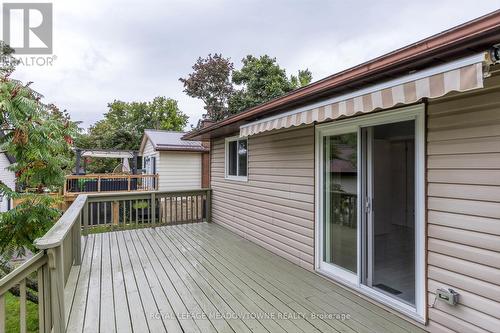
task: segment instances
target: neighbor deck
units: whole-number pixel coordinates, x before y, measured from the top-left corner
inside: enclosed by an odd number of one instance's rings
[[[66,317],[68,323],[67,332],[248,332],[422,332],[416,326],[311,272],[299,267],[276,255],[214,224],[198,223],[152,228],[148,228],[89,235],[84,243],[82,265],[73,267],[65,291]]]

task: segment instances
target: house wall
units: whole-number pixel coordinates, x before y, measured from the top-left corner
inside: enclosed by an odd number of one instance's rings
[[[436,302],[433,308],[429,309],[430,329],[436,331],[480,332],[484,330],[498,332],[500,328],[500,75],[485,79],[485,88],[476,93],[458,94],[430,103],[428,107],[427,164],[428,246],[428,301],[431,306],[434,301],[434,294],[437,288],[450,287],[460,293],[459,305],[455,307],[448,306],[443,302]]]
[[[427,262],[428,330],[435,332],[498,332],[500,327],[500,75],[495,75],[485,80],[485,88],[474,92],[449,94],[445,97],[429,102],[427,110],[427,156],[426,181],[427,191],[426,204]],[[313,270],[314,186],[314,129],[310,127],[282,132],[263,133],[249,138],[249,167],[248,182],[224,180],[224,138],[214,140],[212,154],[213,221],[307,269]],[[437,288],[451,288],[460,293],[459,305],[452,307],[441,301],[434,301]]]
[[[144,157],[149,156],[156,156],[158,159],[159,154],[154,148],[150,140],[147,140],[147,141],[142,152],[142,156]]]
[[[5,153],[0,153],[0,181],[2,182],[10,188],[15,190],[15,175],[13,172],[6,169],[10,164],[10,163]],[[7,198],[3,198],[2,202],[0,202],[0,212],[5,212],[7,209],[9,205],[8,204]]]
[[[148,140],[144,146],[142,153],[143,157],[143,166],[144,164],[144,157],[152,156],[156,157],[156,171],[159,175],[159,186],[158,190],[163,191],[184,190],[199,189],[202,185],[202,153],[198,152],[186,152],[164,151],[159,152],[155,150],[150,140]]]
[[[201,188],[202,168],[202,162],[201,153],[183,152],[175,152],[170,151],[166,152],[160,152],[159,157],[157,160],[157,172],[159,175],[159,191],[185,190],[197,189]]]
[[[212,142],[211,159],[211,186],[213,190],[213,221],[222,225],[238,234],[307,269],[313,270],[314,258],[314,127],[309,127],[301,129],[281,132],[271,134],[267,133],[249,137],[248,142],[248,182],[224,179],[224,138],[216,139]]]

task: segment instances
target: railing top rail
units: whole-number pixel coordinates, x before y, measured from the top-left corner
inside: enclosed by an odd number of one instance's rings
[[[39,249],[46,249],[56,247],[60,245],[76,221],[87,200],[87,195],[83,194],[78,196],[68,209],[47,233],[43,236],[35,240],[35,246]]]
[[[136,197],[144,197],[148,196],[152,194],[159,195],[173,195],[171,196],[178,195],[196,193],[211,191],[211,188],[203,188],[199,189],[178,190],[172,191],[151,191],[129,192],[113,192],[105,193],[107,192],[95,193],[89,193],[87,194],[89,201],[95,201],[96,199],[103,198],[107,199],[111,198]]]
[[[91,193],[87,194],[89,202],[106,201],[125,200],[139,200],[147,198],[154,194],[158,197],[172,196],[191,195],[195,195],[212,190],[209,188],[203,188],[201,189],[186,190],[170,191],[145,191],[123,192],[107,192]]]
[[[99,178],[103,179],[112,178],[112,179],[117,178],[143,178],[154,177],[158,175],[156,174],[104,174],[86,174],[84,175],[66,175],[65,178],[68,179],[88,179],[86,178],[92,179]]]
[[[4,294],[8,290],[42,266],[47,262],[47,258],[44,252],[41,251],[16,268],[0,280],[0,295]]]

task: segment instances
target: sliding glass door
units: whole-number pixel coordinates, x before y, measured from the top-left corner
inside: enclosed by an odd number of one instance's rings
[[[318,270],[344,282],[353,285],[377,298],[418,313],[422,312],[423,296],[419,291],[423,290],[423,230],[422,226],[423,206],[423,121],[420,113],[415,111],[414,116],[404,114],[398,119],[368,118],[362,121],[348,121],[321,127],[317,130],[318,154],[318,192],[319,196],[318,215]]]
[[[362,241],[364,248],[363,283],[387,295],[398,299],[412,305],[415,305],[415,121],[412,120],[362,128],[361,132],[363,139],[363,155],[366,167],[362,184],[365,207],[363,229],[364,231]]]

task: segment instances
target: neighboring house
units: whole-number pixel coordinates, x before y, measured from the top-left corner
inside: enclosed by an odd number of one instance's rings
[[[202,142],[192,141],[184,141],[180,138],[186,133],[180,132],[165,131],[155,130],[145,130],[140,148],[139,155],[143,157],[143,168],[146,174],[159,174],[159,191],[165,191],[195,189],[202,187],[208,187],[208,173],[207,162],[203,168],[203,159],[208,160],[208,156],[209,148],[204,146]]]
[[[466,332],[499,331],[500,325],[500,67],[498,63],[500,36],[500,10],[311,84],[281,97],[185,135],[184,140],[211,140],[211,177],[213,221],[309,270],[314,271],[366,297],[409,320],[425,324],[428,330],[436,332]],[[459,293],[458,304],[452,305],[436,298],[438,290],[449,288]],[[343,186],[355,200],[341,200],[334,196]],[[353,211],[355,224],[344,223]],[[356,154],[346,159],[346,145]]]
[[[4,152],[0,152],[0,181],[6,185],[13,190],[15,190],[16,180],[15,173],[7,169],[13,162],[14,164],[14,159],[10,156]],[[1,194],[0,195],[0,212],[4,212],[12,208],[12,200],[8,199]]]

